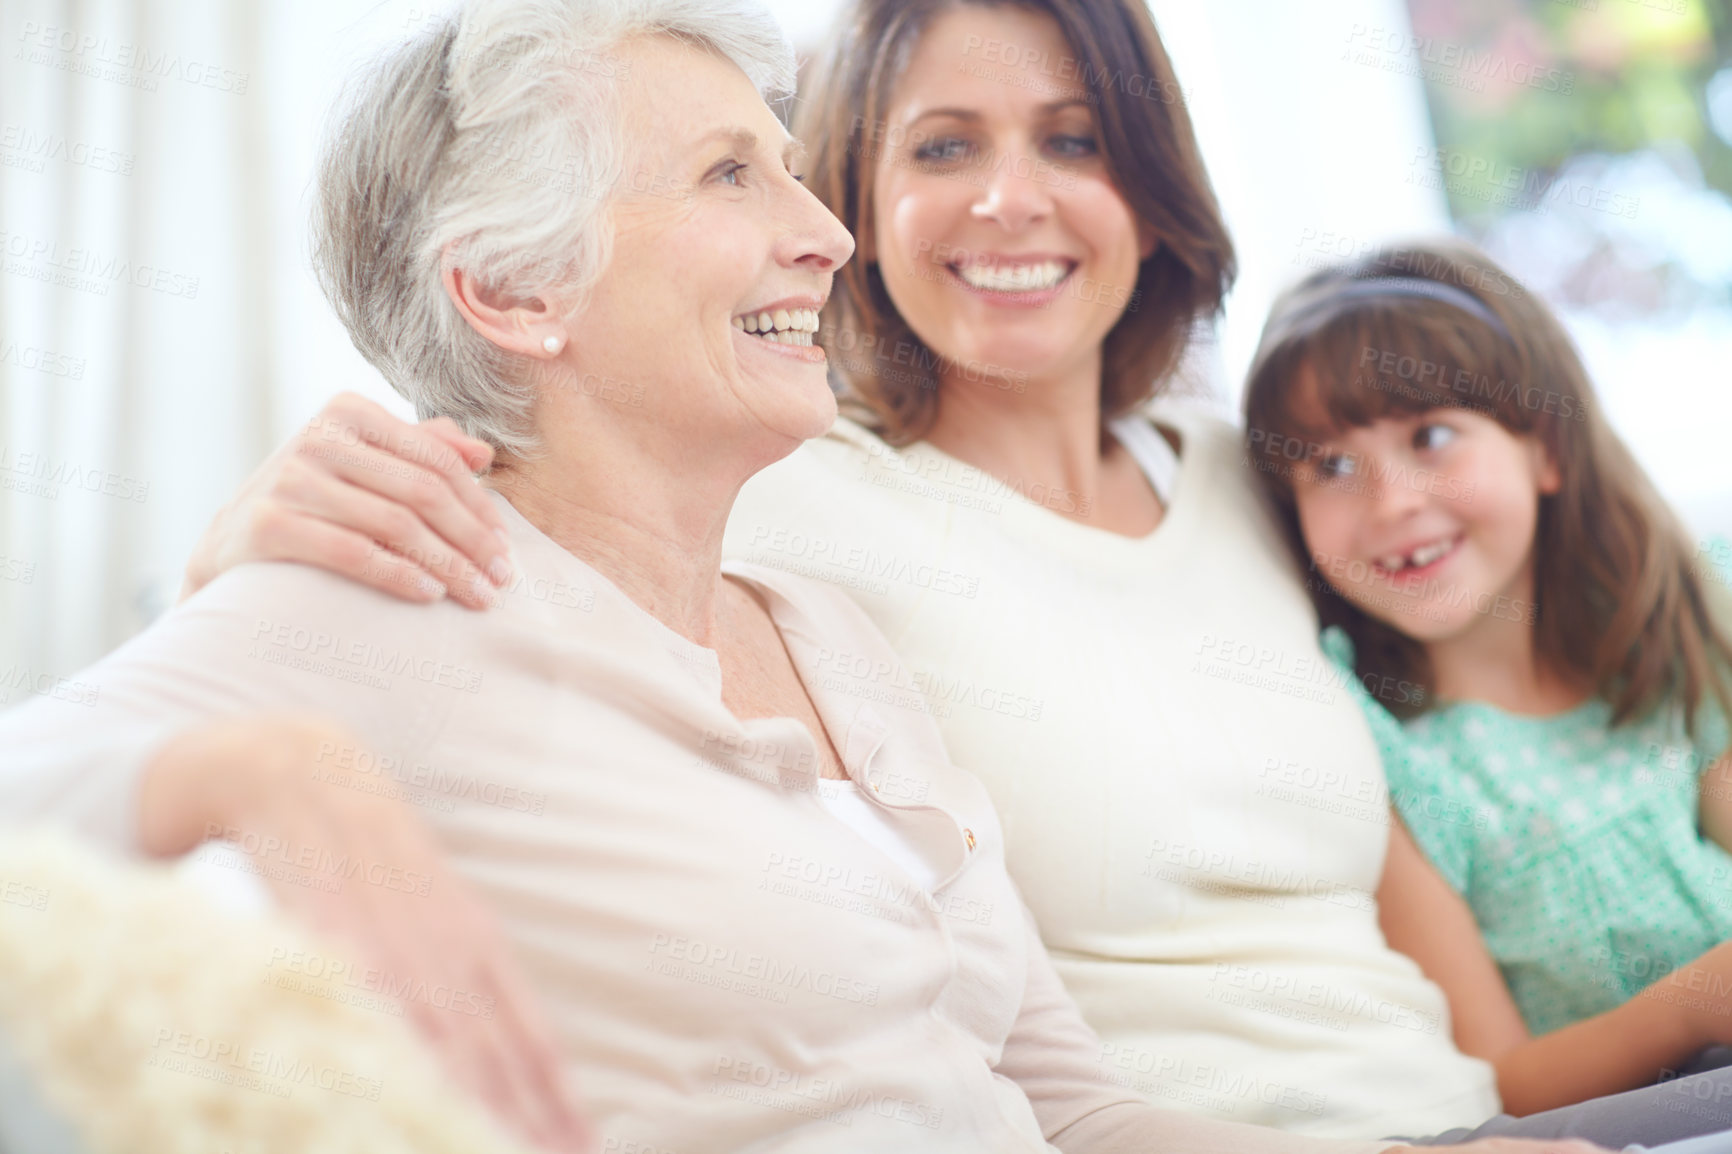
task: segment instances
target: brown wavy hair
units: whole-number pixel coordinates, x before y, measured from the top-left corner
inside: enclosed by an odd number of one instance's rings
[[[1251,366],[1245,400],[1248,458],[1273,501],[1324,625],[1340,625],[1355,643],[1358,675],[1401,677],[1426,689],[1396,711],[1412,715],[1434,694],[1433,670],[1423,645],[1350,603],[1330,586],[1304,545],[1293,499],[1294,469],[1336,431],[1441,408],[1464,408],[1496,420],[1513,435],[1535,438],[1548,450],[1561,476],[1559,492],[1541,497],[1534,549],[1534,640],[1536,655],[1555,672],[1587,681],[1613,708],[1613,724],[1622,724],[1675,700],[1694,733],[1698,709],[1709,695],[1732,718],[1727,592],[1712,572],[1699,565],[1682,526],[1606,420],[1576,348],[1557,318],[1486,255],[1459,241],[1388,246],[1351,263],[1318,271],[1277,299]],[[1389,278],[1426,280],[1465,293],[1488,314],[1424,296],[1349,288],[1358,281]]]
[[[809,70],[815,81],[796,106],[792,129],[809,147],[808,187],[864,245],[872,229],[877,146],[868,136],[871,126],[883,124],[895,86],[923,32],[938,15],[967,3],[983,7],[1014,7],[1051,16],[1076,54],[1073,80],[1088,93],[1108,170],[1134,213],[1153,230],[1160,243],[1140,269],[1125,313],[1103,341],[1102,418],[1107,421],[1143,403],[1176,367],[1198,322],[1216,315],[1236,274],[1236,257],[1200,156],[1183,95],[1151,17],[1139,0],[856,0],[841,15],[826,49]],[[943,359],[925,347],[893,305],[877,265],[855,260],[841,269],[826,307],[819,340],[830,350],[845,409],[896,445],[925,436],[936,415]],[[885,356],[838,358],[833,343],[839,332]]]

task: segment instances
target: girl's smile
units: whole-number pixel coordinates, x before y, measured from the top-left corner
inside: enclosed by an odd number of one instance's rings
[[[1434,576],[1456,552],[1464,539],[1464,535],[1457,534],[1430,540],[1410,548],[1401,548],[1378,558],[1375,562],[1376,568],[1392,582],[1413,582]]]

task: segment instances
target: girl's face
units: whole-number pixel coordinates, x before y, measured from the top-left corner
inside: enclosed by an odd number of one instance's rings
[[[926,30],[896,88],[884,125],[869,128],[877,155],[871,228],[863,247],[864,259],[877,262],[890,297],[917,336],[938,355],[956,364],[967,379],[1046,377],[1087,365],[1129,304],[1141,260],[1154,251],[1155,235],[1139,222],[1108,176],[1089,95],[1074,79],[1081,67],[1055,22],[1047,15],[1015,8],[962,5],[943,14]]]
[[[1417,414],[1384,418],[1306,448],[1303,464],[1295,471],[1294,490],[1301,530],[1317,571],[1345,598],[1379,620],[1424,644],[1456,639],[1489,621],[1531,620],[1533,548],[1540,496],[1559,491],[1558,471],[1537,439],[1513,434],[1492,418],[1447,406]]]

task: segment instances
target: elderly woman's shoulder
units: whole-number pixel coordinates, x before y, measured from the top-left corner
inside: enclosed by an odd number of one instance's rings
[[[292,562],[261,561],[243,564],[226,571],[166,615],[162,624],[222,623],[229,632],[237,628],[259,634],[304,633],[313,639],[346,628],[356,634],[376,639],[396,635],[426,639],[440,635],[465,616],[479,616],[447,600],[430,605],[405,600],[319,568]]]
[[[440,709],[468,696],[444,693],[449,688],[473,691],[485,660],[475,643],[480,625],[459,625],[464,618],[480,623],[489,616],[446,603],[429,606],[404,601],[311,567],[279,561],[238,564],[160,617],[135,636],[78,675],[97,711],[82,721],[122,741],[157,732],[163,724],[259,713],[318,715],[362,733],[378,733],[412,716],[421,730],[431,713],[419,707],[436,698]]]

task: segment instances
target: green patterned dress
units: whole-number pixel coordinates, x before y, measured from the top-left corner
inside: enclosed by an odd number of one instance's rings
[[[1698,740],[1691,741],[1676,710],[1613,729],[1608,704],[1598,699],[1553,717],[1521,717],[1482,703],[1449,703],[1401,724],[1352,677],[1352,643],[1336,628],[1324,634],[1324,648],[1345,670],[1382,750],[1392,801],[1419,845],[1447,882],[1466,899],[1531,1031],[1542,1034],[1614,1008],[1657,979],[1732,937],[1732,856],[1698,833],[1699,777],[1728,745],[1727,726],[1718,711],[1703,708]]]

